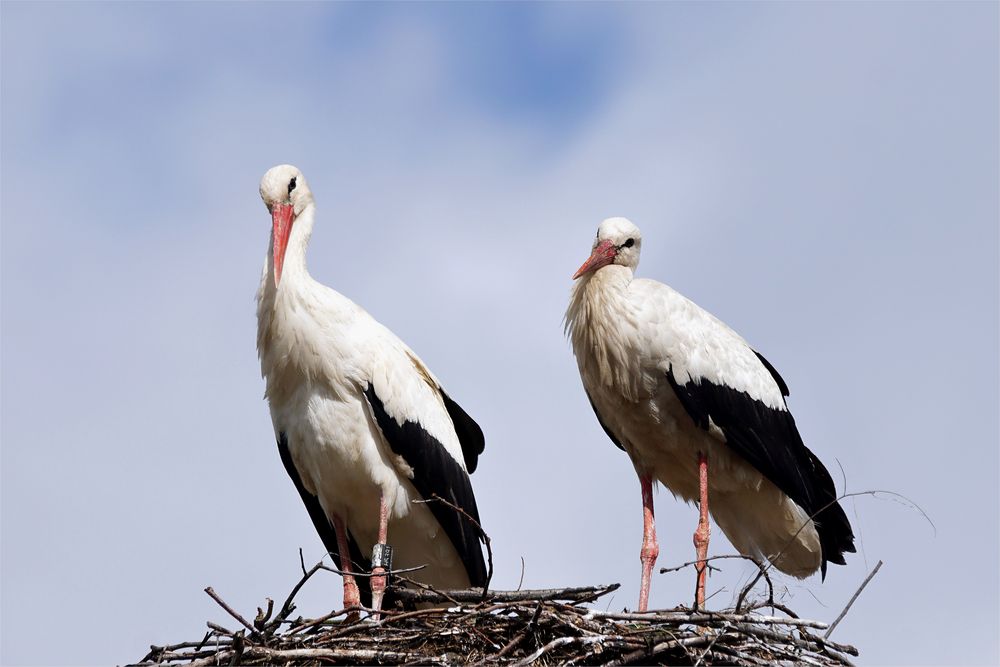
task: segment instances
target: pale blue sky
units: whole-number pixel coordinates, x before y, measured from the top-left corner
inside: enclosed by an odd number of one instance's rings
[[[1,353],[0,663],[122,663],[140,658],[150,645],[196,637],[223,613],[201,591],[207,584],[248,614],[267,596],[282,598],[297,578],[299,546],[315,562],[322,547],[277,457],[254,348],[254,297],[270,229],[256,186],[267,167],[287,161],[305,170],[320,207],[309,260],[313,275],[359,302],[411,345],[487,432],[487,449],[473,483],[497,554],[496,586],[516,587],[523,555],[526,587],[621,582],[612,607],[635,606],[642,522],[638,483],[627,459],[608,442],[587,405],[561,325],[572,273],[587,256],[596,225],[610,215],[628,215],[645,233],[639,274],[669,283],[733,326],[775,364],[791,387],[790,405],[806,441],[850,491],[888,489],[910,496],[932,516],[937,532],[901,503],[865,498],[847,504],[861,547],[845,567],[831,567],[826,582],[784,580],[793,607],[810,617],[832,620],[877,560],[887,563],[834,635],[861,648],[864,664],[996,664],[998,655],[998,318],[999,57],[997,3],[426,4],[2,3],[0,166]],[[656,498],[663,567],[692,559],[696,511],[661,491]],[[690,598],[694,582],[684,573],[655,577],[651,605],[667,608]],[[304,592],[301,613],[317,615],[340,603],[340,583],[330,577]],[[708,582],[716,606],[727,606],[750,570],[731,563]],[[962,609],[961,639],[944,641],[924,628]],[[732,550],[716,528],[711,552]]]

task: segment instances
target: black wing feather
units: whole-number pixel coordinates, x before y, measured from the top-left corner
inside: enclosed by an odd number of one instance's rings
[[[469,474],[475,473],[478,463],[478,458],[483,452],[485,448],[485,440],[483,432],[477,423],[454,401],[442,390],[439,390],[446,408],[453,423],[462,448],[464,461]]]
[[[722,430],[727,444],[804,510],[815,522],[823,553],[822,574],[825,578],[827,561],[844,565],[844,552],[854,552],[853,533],[847,516],[837,501],[835,486],[829,472],[803,442],[790,412],[771,408],[742,391],[723,385],[718,385],[703,379],[699,383],[692,380],[682,385],[678,383],[670,366],[667,372],[667,379],[685,410],[699,427],[708,430],[710,420]],[[776,379],[783,394],[787,396],[787,388],[767,361],[764,365]]]
[[[479,524],[480,520],[469,476],[439,441],[422,428],[420,424],[410,421],[399,422],[387,413],[372,384],[369,384],[365,392],[375,420],[392,451],[403,458],[413,470],[412,484],[426,501],[438,496],[462,509]],[[428,506],[456,549],[464,564],[472,586],[484,586],[486,581],[486,568],[480,544],[482,540],[481,532],[465,517],[443,503],[429,501]]]
[[[762,363],[775,381],[783,397],[786,397],[790,395],[787,385],[776,369],[774,367],[765,357],[755,350],[754,353]]]
[[[331,522],[322,508],[318,498],[307,490],[304,486],[290,454],[285,433],[280,432],[277,441],[280,457],[286,471],[293,482],[326,549],[333,558],[338,569],[344,570],[335,530]],[[364,558],[353,536],[348,534],[349,557],[353,572],[364,572],[368,570],[365,564],[369,561]],[[371,592],[368,577],[357,577],[356,581],[358,585],[362,606],[371,607]],[[384,606],[391,606],[391,601],[384,601]]]

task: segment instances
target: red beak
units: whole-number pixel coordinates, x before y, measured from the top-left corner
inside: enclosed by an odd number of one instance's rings
[[[613,262],[617,254],[617,248],[611,240],[605,240],[594,247],[591,256],[580,267],[573,276],[574,281],[575,280],[587,273],[596,270]]]
[[[273,204],[271,209],[273,225],[273,262],[275,287],[277,288],[281,277],[283,262],[292,225],[294,221],[294,207],[290,204]]]

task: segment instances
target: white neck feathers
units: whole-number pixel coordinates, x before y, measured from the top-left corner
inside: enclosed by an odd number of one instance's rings
[[[565,330],[570,339],[585,386],[599,385],[613,388],[630,400],[637,400],[640,394],[638,366],[640,361],[636,343],[636,318],[626,293],[633,276],[632,270],[623,266],[612,265],[581,277],[574,286],[565,318]]]
[[[274,285],[273,248],[273,234],[268,250],[257,297],[258,305],[257,313],[258,319],[257,346],[263,375],[267,382],[266,397],[273,402],[285,400],[296,387],[317,382],[327,375],[325,366],[331,362],[331,350],[327,344],[331,332],[324,329],[316,315],[323,313],[325,321],[328,327],[336,324],[336,313],[331,312],[333,305],[329,297],[334,293],[315,282],[308,273],[306,265],[306,252],[313,225],[315,207],[310,203],[296,218],[291,229],[279,285]]]

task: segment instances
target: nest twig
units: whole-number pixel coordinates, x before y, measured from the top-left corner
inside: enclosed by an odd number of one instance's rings
[[[203,639],[153,647],[137,665],[182,665],[204,667],[219,665],[353,665],[472,664],[482,667],[544,665],[737,665],[802,664],[817,667],[852,665],[848,656],[859,655],[853,646],[833,642],[828,638],[882,564],[876,565],[832,625],[801,618],[785,605],[775,601],[768,563],[754,557],[728,554],[707,559],[742,558],[755,563],[759,574],[742,589],[733,609],[713,612],[686,607],[641,613],[602,611],[586,605],[618,589],[619,585],[510,591],[490,590],[494,561],[490,540],[476,520],[454,504],[435,496],[430,501],[443,503],[465,516],[482,537],[488,553],[488,571],[484,587],[442,591],[403,576],[423,567],[391,571],[389,591],[400,607],[364,617],[355,609],[335,610],[314,619],[292,618],[297,593],[318,571],[341,572],[321,562],[307,570],[300,550],[301,577],[275,615],[271,598],[250,622],[210,587],[204,590],[242,628],[234,631],[210,620]],[[748,595],[762,578],[766,584],[766,599],[748,604]],[[660,570],[672,573],[695,563]],[[771,616],[757,612],[769,608]],[[356,571],[355,576],[373,576]]]
[[[440,605],[426,608],[383,610],[380,620],[348,614],[349,610],[334,611],[315,619],[290,618],[294,595],[321,568],[303,569],[303,577],[273,620],[271,600],[252,622],[228,605],[213,589],[206,592],[242,627],[237,631],[209,621],[209,632],[199,640],[152,647],[138,665],[297,665],[364,664],[401,665],[415,664],[538,665],[548,664],[591,665],[661,664],[680,665],[761,665],[781,662],[811,665],[852,665],[848,656],[858,656],[855,647],[830,641],[819,633],[829,628],[825,623],[798,618],[780,604],[771,608],[789,615],[768,615],[740,608],[721,612],[696,611],[686,607],[642,613],[608,612],[586,605],[618,589],[618,585],[509,591],[475,589],[439,591],[427,586],[417,589],[394,584],[390,590],[403,605]]]

